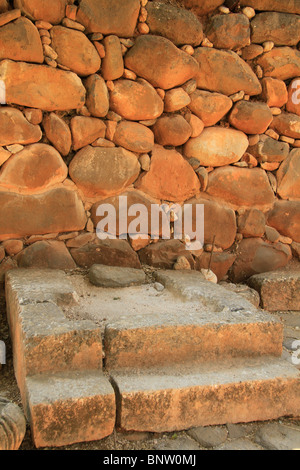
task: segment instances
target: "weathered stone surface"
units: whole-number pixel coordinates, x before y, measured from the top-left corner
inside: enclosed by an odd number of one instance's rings
[[[58,55],[57,62],[62,65],[67,67],[80,76],[85,76],[92,75],[100,69],[101,61],[100,57],[96,49],[83,32],[60,26],[56,26],[51,29],[51,47],[55,50]]]
[[[0,265],[0,283],[2,283],[2,285],[5,281],[5,277],[7,272],[14,269],[18,268],[16,260],[14,260],[11,258],[6,258],[8,259],[4,259],[2,263]]]
[[[190,124],[184,118],[184,117],[178,114],[171,115],[166,115],[158,119],[152,129],[155,137],[155,141],[159,144],[165,146],[173,146],[175,147],[183,145],[191,136],[192,132],[192,128]]]
[[[118,372],[113,372],[113,379],[117,387],[121,404],[120,425],[125,430],[163,432],[186,429],[192,427],[204,426],[258,420],[274,419],[285,414],[288,408],[294,417],[299,410],[299,375],[296,369],[282,360],[267,359],[261,360],[247,360],[239,363],[214,366],[213,370],[210,364],[200,367],[189,369],[185,366],[179,369],[165,369],[158,374],[149,372],[126,374]],[[184,407],[177,406],[178,402],[184,403]],[[210,411],[214,405],[214,414]],[[266,404],[266,395],[268,399]]]
[[[107,378],[98,371],[73,371],[67,372],[34,375],[26,378],[26,404],[35,446],[40,447],[69,445],[76,442],[85,442],[102,439],[113,432],[115,421],[115,395],[112,387]]]
[[[239,131],[220,127],[212,127],[204,129],[204,130],[199,137],[192,138],[184,145],[184,155],[188,158],[197,158],[202,166],[215,167],[227,165],[239,161],[246,151],[249,143],[246,135]]]
[[[253,276],[248,280],[248,284],[253,288],[259,292],[261,298],[262,306],[265,310],[274,311],[287,311],[289,310],[296,311],[300,310],[300,276],[298,272],[281,272],[258,274]]]
[[[289,247],[280,243],[272,244],[267,243],[259,238],[249,238],[243,240],[239,245],[237,255],[238,255],[232,269],[231,277],[234,282],[240,282],[244,281],[253,275],[273,271],[287,265],[291,258],[291,251]]]
[[[50,187],[63,182],[67,178],[68,172],[68,168],[57,151],[51,146],[44,144],[33,144],[29,146],[26,146],[23,150],[12,156],[6,164],[2,166],[0,173],[0,185],[2,189],[17,192],[19,191],[32,193],[47,189]]]
[[[203,16],[213,11],[219,7],[223,3],[222,0],[202,0],[200,3],[199,0],[183,0],[183,2],[184,6],[188,8],[192,8],[198,15]]]
[[[20,408],[15,404],[3,397],[0,397],[0,450],[5,451],[3,450],[10,451],[18,450],[24,438],[26,430],[26,421],[24,416]]]
[[[75,249],[71,249],[71,254],[75,261],[80,267],[89,268],[95,264],[100,264],[110,266],[128,267],[133,268],[140,269],[141,265],[137,254],[130,246],[128,242],[123,240],[106,239],[108,240],[98,240],[94,243],[91,243],[80,248]]]
[[[1,0],[0,3],[0,12],[1,14],[7,12],[9,9],[9,5],[8,0]]]
[[[300,221],[299,217],[300,205],[300,201],[283,201],[277,200],[274,206],[268,217],[267,223],[271,226],[278,230],[281,234],[291,238],[294,242],[300,242]]]
[[[270,126],[272,130],[273,129],[281,135],[282,135],[296,139],[300,139],[300,116],[291,113],[287,113],[283,112],[279,116],[275,116]]]
[[[275,46],[296,46],[298,43],[298,39],[300,35],[300,19],[298,15],[273,12],[266,12],[258,14],[251,22],[252,33],[251,38],[252,42],[261,44],[267,41],[270,41],[274,42]]]
[[[227,274],[229,270],[233,264],[236,258],[235,254],[225,252],[221,253],[213,253],[211,262],[211,266],[210,263],[211,255],[212,254],[204,252],[199,256],[196,257],[195,264],[195,269],[201,271],[201,269],[208,269],[210,265],[210,269],[217,277],[220,282]]]
[[[5,192],[0,192],[0,211],[1,215],[0,220],[0,238],[1,240],[39,234],[66,232],[80,230],[84,229],[86,222],[86,217],[82,202],[79,198],[76,192],[61,187],[36,195],[22,195]],[[56,210],[59,206],[60,210]]]
[[[29,123],[20,110],[14,108],[8,107],[0,107],[0,145],[5,146],[13,144],[29,144],[37,142],[42,139],[42,131],[38,125],[34,125]]]
[[[91,283],[95,285],[100,287],[117,288],[122,288],[131,286],[135,285],[139,285],[144,283],[146,278],[144,271],[140,269],[122,267],[118,267],[101,265],[93,265],[89,271],[89,279]]]
[[[77,20],[85,26],[87,33],[101,33],[105,35],[113,34],[122,37],[133,37],[140,8],[140,4],[139,0],[82,0],[77,13]]]
[[[121,121],[118,125],[115,132],[113,140],[115,144],[133,152],[140,153],[146,153],[152,150],[154,145],[154,134],[150,129],[143,125],[138,123],[127,121]]]
[[[70,129],[66,122],[60,117],[55,113],[51,113],[43,118],[43,125],[45,132],[47,138],[58,151],[61,155],[65,156],[68,155],[71,149],[72,142],[72,138]]]
[[[195,173],[192,168],[176,150],[167,150],[158,145],[154,145],[152,154],[150,171],[145,174],[141,175],[140,179],[136,182],[135,187],[145,192],[151,196],[159,199],[163,199],[169,201],[183,201],[195,195],[200,189],[199,181]]]
[[[173,88],[173,89],[166,92],[165,95],[164,104],[164,108],[165,112],[175,112],[180,110],[190,104],[191,100],[190,96],[183,90],[184,89],[180,87],[178,88]]]
[[[277,190],[278,195],[283,199],[300,199],[300,149],[294,149],[290,154],[288,158],[284,161],[277,172],[278,189]]]
[[[194,266],[194,262],[191,253],[187,250],[185,245],[179,240],[171,240],[161,241],[155,244],[151,244],[139,251],[139,257],[142,263],[159,268],[168,269],[172,269],[177,260],[179,256],[185,256],[192,267]]]
[[[198,428],[193,428],[188,431],[187,434],[197,441],[200,445],[206,448],[211,448],[220,445],[226,441],[228,434],[226,427],[196,427]]]
[[[72,136],[73,145],[73,149],[76,150],[80,149],[92,143],[100,137],[105,138],[106,127],[104,123],[101,119],[90,117],[80,116],[76,116],[71,119],[70,125]]]
[[[1,27],[0,32],[0,60],[5,59],[9,59],[19,61],[25,61],[30,62],[43,63],[44,59],[42,44],[37,28],[26,18],[22,17],[13,22]]]
[[[170,40],[176,45],[189,45],[196,46],[200,44],[203,38],[203,32],[202,25],[196,16],[190,11],[172,5],[159,2],[148,2],[146,7],[148,15],[147,16],[147,23],[150,29],[150,33],[153,34],[165,37]]]
[[[24,268],[39,268],[62,269],[74,269],[76,265],[64,243],[59,241],[41,241],[33,244],[28,247],[21,253],[17,257],[19,267]]]
[[[109,95],[108,90],[106,84],[104,80],[101,76],[97,74],[93,74],[84,81],[84,84],[87,91],[86,104],[87,107],[92,116],[99,117],[105,117],[109,110]]]
[[[300,14],[300,9],[299,0],[290,0],[283,2],[280,0],[240,0],[240,4],[243,6],[250,6],[257,10],[268,11],[286,12],[291,13]]]
[[[8,151],[1,147],[0,148],[0,166],[2,166],[10,157],[12,155],[11,152]]]
[[[129,120],[140,121],[155,119],[160,116],[163,112],[164,105],[162,100],[152,86],[144,80],[137,80],[139,81],[123,80],[119,80],[115,82],[114,89],[110,95],[110,108],[124,118]]]
[[[29,64],[22,62],[14,62],[7,60],[0,62],[0,79],[4,81],[6,85],[6,99],[8,103],[37,108],[48,111],[72,109],[81,108],[85,101],[85,96],[86,92],[79,77],[73,73],[42,65]],[[31,78],[34,77],[34,82]],[[23,90],[26,89],[26,94]]]
[[[248,152],[255,157],[258,161],[263,163],[266,162],[281,162],[287,158],[289,154],[290,149],[288,144],[284,142],[276,140],[268,136],[262,135],[259,141],[256,145],[249,147]]]
[[[239,438],[231,441],[229,441],[215,448],[214,450],[221,451],[256,451],[263,450],[260,446],[254,443],[247,439],[243,438]]]
[[[112,35],[104,37],[103,43],[105,50],[105,56],[102,61],[101,74],[105,80],[114,80],[118,79],[123,76],[124,70],[124,64],[120,40],[116,35]]]
[[[261,445],[268,450],[281,450],[286,451],[297,450],[299,447],[300,434],[300,430],[299,426],[289,426],[285,424],[277,423],[270,423],[263,425],[259,430],[256,435],[256,442]]]
[[[24,245],[22,240],[6,240],[8,241],[4,241],[2,245],[5,249],[5,250],[9,257],[10,256],[14,256],[20,252],[21,251],[22,251]]]
[[[257,308],[259,308],[260,302],[260,297],[257,291],[249,287],[248,285],[244,284],[237,284],[229,283],[227,280],[223,282],[225,283],[221,283],[222,287],[229,290],[234,292],[239,295],[243,297],[247,300],[253,305]],[[239,432],[233,432],[232,433],[233,429],[229,429],[229,425],[228,424],[229,436],[230,438],[233,437],[237,438],[242,436],[237,436],[242,430],[235,430]]]
[[[125,56],[125,67],[133,71],[139,76],[149,81],[153,86],[165,89],[170,89],[175,87],[181,85],[197,75],[199,68],[197,63],[194,58],[177,48],[172,42],[165,38],[158,36],[147,35],[138,37],[134,45]]]
[[[140,171],[140,167],[137,157],[132,153],[121,148],[104,148],[88,146],[82,149],[76,154],[71,163],[69,169],[70,176],[80,190],[88,197],[94,197],[101,196],[106,197],[120,192],[136,180]]]
[[[300,52],[292,48],[288,47],[279,47],[271,50],[271,51],[264,54],[258,58],[257,63],[261,66],[266,77],[271,77],[282,80],[286,80],[300,76]]]
[[[191,94],[191,102],[188,106],[191,111],[203,121],[205,127],[213,126],[224,117],[227,113],[232,107],[232,100],[228,97],[224,95],[217,93],[212,93],[205,91],[201,90],[197,90]]]
[[[278,107],[280,108],[286,104],[288,100],[287,88],[285,82],[281,80],[274,79],[270,77],[262,78],[261,84],[262,82],[262,99],[266,102],[269,107]]]
[[[251,209],[244,212],[238,216],[238,232],[243,234],[244,238],[261,237],[265,234],[265,225],[266,221],[265,214],[257,209]]]
[[[48,22],[52,24],[59,24],[65,15],[66,0],[55,0],[51,1],[51,8],[49,8],[49,4],[48,0],[14,0],[14,7],[21,9],[22,13],[32,20],[42,20]]]
[[[192,439],[188,437],[184,436],[174,438],[173,435],[170,439],[165,437],[161,440],[159,440],[155,447],[154,446],[155,451],[174,451],[172,452],[179,451],[197,451],[201,450],[200,446]]]
[[[242,56],[241,56],[244,60],[249,61],[247,60],[252,60],[259,56],[263,54],[264,50],[262,46],[256,44],[252,44],[248,46],[247,46],[242,49]]]
[[[224,49],[237,50],[250,44],[250,24],[248,18],[242,14],[232,14],[224,15],[214,15],[209,22],[205,32],[206,36],[213,44],[216,49]]]
[[[232,126],[248,134],[263,134],[267,130],[273,119],[273,116],[269,107],[265,103],[251,102],[242,100],[236,103],[229,117],[229,121]]]
[[[264,170],[257,168],[250,169],[227,166],[223,168],[218,168],[209,174],[209,181],[207,191],[209,195],[219,198],[236,207],[243,206],[248,207],[254,206],[262,208],[263,206],[270,207],[273,203],[275,199],[267,176]]]
[[[251,96],[261,94],[261,86],[258,79],[248,64],[241,59],[235,52],[218,50],[206,47],[196,48],[194,56],[199,65],[199,72],[197,75],[197,87],[203,89],[211,91],[215,91],[229,96],[238,92],[242,91]],[[223,73],[226,69],[226,74]]]
[[[216,246],[226,249],[230,247],[234,242],[236,235],[236,219],[234,211],[225,204],[216,202],[210,199],[198,197],[187,201],[187,204],[195,205],[200,204],[204,204],[204,244],[212,244],[215,235],[215,242]],[[196,223],[194,219],[193,223],[192,230],[196,230]],[[186,226],[184,230],[187,230]],[[187,231],[188,236],[190,235]]]

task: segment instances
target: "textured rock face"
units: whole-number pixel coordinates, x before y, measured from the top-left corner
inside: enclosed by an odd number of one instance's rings
[[[282,164],[279,169],[277,173],[277,180],[279,185],[278,189],[278,193],[282,199],[300,199],[300,187],[298,179],[300,172],[300,150],[296,149],[291,152],[289,156]]]
[[[125,60],[125,66],[137,74],[150,82],[153,86],[165,89],[169,89],[181,85],[190,79],[195,77],[198,71],[198,66],[196,61],[191,56],[175,47],[173,43],[167,39],[157,36],[149,35],[147,36],[140,36],[137,40],[135,44],[126,55]],[[163,56],[165,60],[161,60]]]
[[[212,17],[206,30],[206,34],[208,38],[214,45],[217,49],[224,49],[237,50],[250,44],[250,23],[246,16],[242,14],[230,14],[228,15],[216,15]]]
[[[260,103],[253,103],[246,101],[239,101],[234,107],[230,115],[229,120],[230,124],[234,127],[248,134],[263,134],[267,130],[273,119],[273,116],[269,108],[266,104]]]
[[[254,18],[251,24],[252,28],[252,42],[261,44],[267,41],[273,41],[276,46],[293,46],[297,45],[300,32],[300,18],[296,15],[290,14],[265,12],[258,15]]]
[[[25,61],[39,63],[43,63],[44,59],[42,44],[37,28],[27,19],[22,17],[13,22],[1,27],[0,34],[0,60],[5,59],[9,59],[19,61]]]
[[[283,235],[289,237],[296,242],[300,243],[300,221],[299,217],[300,203],[299,201],[279,201],[281,200],[275,202],[274,208],[272,210],[269,215],[267,223],[274,228]]]
[[[129,37],[133,36],[138,16],[140,4],[138,0],[84,0],[80,2],[80,6],[77,15],[77,20],[85,26],[87,33],[97,33],[99,32],[106,35],[113,34],[123,37]]]
[[[260,94],[261,90],[261,86],[258,79],[247,63],[242,60],[238,55],[230,51],[222,51],[206,47],[196,48],[194,56],[199,65],[199,72],[197,76],[197,87],[205,90],[214,91],[227,95],[231,95],[242,90],[251,96]],[[223,74],[226,69],[226,75]]]
[[[232,107],[232,100],[226,96],[218,93],[212,93],[200,90],[196,90],[191,96],[191,102],[188,106],[191,111],[203,121],[205,127],[213,126],[223,118]]]
[[[283,2],[280,0],[241,0],[240,4],[243,6],[250,6],[258,10],[269,11],[287,12],[291,13],[300,14],[300,6],[298,0],[290,0]]]
[[[26,421],[24,416],[20,408],[3,397],[0,397],[0,450],[18,450],[22,442],[25,435],[26,429]]]
[[[60,23],[63,18],[65,14],[65,9],[67,2],[66,0],[53,0],[51,3],[51,8],[49,8],[48,0],[14,0],[14,8],[20,8],[23,14],[33,20],[41,20],[55,24]]]
[[[294,49],[287,47],[280,47],[274,49],[258,58],[257,62],[262,68],[265,76],[274,78],[282,80],[287,80],[296,77],[300,75],[300,52]]]
[[[5,146],[13,144],[30,144],[39,141],[42,137],[42,133],[40,127],[37,125],[33,125],[28,122],[22,113],[22,112],[17,109],[8,107],[4,107],[0,109],[0,145]]]
[[[140,167],[137,157],[132,153],[121,148],[95,148],[88,146],[79,151],[74,158],[71,163],[69,171],[72,179],[85,196],[92,197],[102,196],[106,197],[123,190],[137,179],[140,171]]]

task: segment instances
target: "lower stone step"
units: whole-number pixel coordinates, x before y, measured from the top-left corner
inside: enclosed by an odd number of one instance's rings
[[[99,440],[111,434],[115,425],[116,408],[114,391],[108,379],[99,371],[74,371],[51,374],[42,374],[26,378],[26,399],[23,403],[31,428],[34,443],[37,448],[52,446],[58,447],[75,443]]]
[[[121,371],[113,371],[112,377],[117,399],[117,424],[119,428],[129,431],[166,432],[177,431],[199,426],[216,425],[277,419],[284,416],[300,416],[300,374],[298,370],[282,359],[265,358],[263,359],[241,360],[219,364],[207,364],[191,368],[187,366],[176,368],[142,371],[132,371],[128,373]]]

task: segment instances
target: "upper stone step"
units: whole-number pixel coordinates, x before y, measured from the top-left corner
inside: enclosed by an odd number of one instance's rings
[[[167,287],[157,298],[153,298],[147,291],[143,292],[145,306],[138,305],[134,312],[126,304],[122,304],[122,312],[119,318],[107,322],[104,335],[105,365],[108,370],[135,367],[147,368],[187,363],[202,363],[208,361],[217,361],[225,358],[261,356],[265,355],[280,356],[282,352],[283,330],[282,324],[270,315],[258,310],[246,299],[217,285],[205,281],[200,273],[188,272],[159,271],[156,278]]]
[[[237,359],[233,361],[216,364],[208,363],[195,367],[184,366],[149,371],[113,372],[113,380],[119,405],[118,409],[117,424],[122,430],[157,432],[168,432],[187,429],[193,427],[268,420],[284,416],[299,416],[300,410],[300,375],[298,370],[283,360],[268,357],[263,359]]]

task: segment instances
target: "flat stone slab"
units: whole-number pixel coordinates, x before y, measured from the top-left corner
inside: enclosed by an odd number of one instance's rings
[[[279,423],[268,423],[259,429],[258,433],[256,435],[256,442],[261,445],[268,450],[300,450],[300,426],[293,425],[293,426],[284,425]]]
[[[299,371],[281,359],[267,357],[263,359],[235,360],[231,362],[224,361],[220,364],[212,363],[190,368],[186,365],[178,368],[156,369],[147,371],[113,372],[112,377],[117,393],[119,405],[117,423],[121,429],[148,432],[168,432],[187,429],[193,427],[268,420],[288,415],[298,416],[300,409],[300,376]]]
[[[248,281],[249,286],[258,291],[260,295],[263,308],[270,311],[289,310],[300,310],[300,272],[277,272],[265,273],[252,276]]]
[[[61,446],[79,442],[84,442],[102,439],[112,433],[115,425],[115,395],[113,389],[108,380],[100,371],[75,371],[50,374],[44,374],[27,377],[26,382],[27,400],[26,407],[31,427],[34,443],[37,448],[49,446]]]
[[[236,439],[231,442],[227,442],[215,448],[214,450],[223,451],[231,451],[235,450],[240,451],[253,451],[264,450],[263,448],[247,439],[241,438],[240,439]]]
[[[108,266],[100,265],[93,265],[89,271],[89,278],[90,282],[96,286],[102,287],[115,288],[123,288],[135,285],[140,285],[144,283],[146,278],[144,271],[140,269],[121,267]]]

